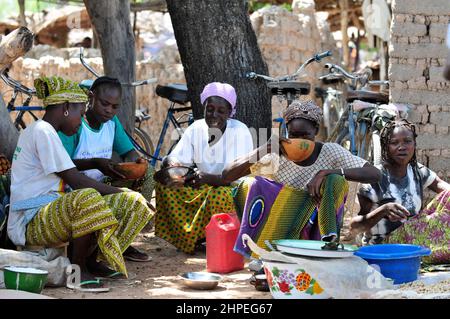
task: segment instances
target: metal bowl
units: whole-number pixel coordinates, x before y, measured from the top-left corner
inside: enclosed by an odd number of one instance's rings
[[[194,173],[194,169],[192,167],[182,166],[173,166],[169,167],[166,167],[155,173],[154,179],[158,182],[164,185],[169,186],[173,183],[179,182],[184,183],[186,178],[190,176]]]
[[[193,289],[206,290],[211,290],[215,288],[219,283],[223,277],[217,274],[205,272],[189,272],[181,275],[180,277],[184,285],[188,287]]]

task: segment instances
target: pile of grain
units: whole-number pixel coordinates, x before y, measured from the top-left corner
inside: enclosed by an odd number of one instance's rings
[[[404,291],[408,290],[412,290],[418,293],[419,294],[433,294],[450,293],[450,279],[448,279],[436,283],[434,284],[428,284],[428,285],[420,281],[416,281],[409,283],[404,284],[399,286],[399,290]]]

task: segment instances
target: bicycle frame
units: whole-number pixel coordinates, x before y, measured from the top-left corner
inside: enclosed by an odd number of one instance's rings
[[[191,107],[175,108],[175,104],[176,103],[172,102],[169,108],[165,119],[163,123],[162,129],[153,155],[150,164],[155,167],[158,160],[163,160],[159,156],[163,145],[165,136],[167,132],[169,126],[171,122],[178,133],[180,139],[184,128],[181,127],[174,114],[178,112],[187,111],[191,110]]]
[[[25,129],[26,125],[23,120],[23,117],[27,111],[32,117],[35,121],[39,118],[31,111],[42,111],[45,109],[41,106],[31,106],[29,105],[33,96],[36,93],[34,89],[30,89],[19,82],[9,77],[6,71],[2,73],[1,72],[0,77],[6,84],[14,89],[12,97],[7,106],[8,113],[14,112],[18,112],[18,113],[13,123],[16,129],[20,130],[20,128]],[[19,106],[14,105],[17,97],[19,93],[24,93],[27,97],[23,105]]]

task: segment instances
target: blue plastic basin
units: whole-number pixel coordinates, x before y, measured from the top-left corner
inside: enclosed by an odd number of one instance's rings
[[[378,265],[380,271],[384,277],[393,279],[395,284],[401,284],[417,280],[420,266],[421,257],[430,255],[430,249],[415,245],[401,244],[382,244],[378,245],[366,246],[360,248],[354,255],[361,257],[371,265],[373,264]]]

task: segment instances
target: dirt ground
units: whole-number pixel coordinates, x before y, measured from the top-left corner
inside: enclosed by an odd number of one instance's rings
[[[173,246],[155,236],[152,227],[148,227],[137,237],[133,246],[143,250],[152,256],[152,260],[148,262],[133,262],[127,261],[127,269],[130,275],[130,280],[111,280],[105,283],[111,290],[105,293],[91,293],[74,291],[67,288],[45,288],[42,294],[53,298],[72,299],[101,299],[105,298],[112,299],[122,299],[126,298],[137,299],[151,298],[174,299],[271,299],[271,292],[259,292],[248,282],[253,273],[246,268],[240,271],[223,275],[223,281],[213,290],[202,291],[184,287],[178,276],[186,272],[195,271],[206,271],[206,252],[197,252],[192,256],[179,251]]]

